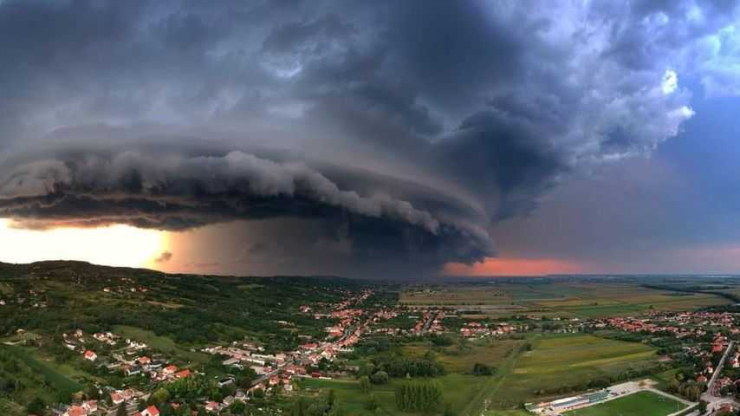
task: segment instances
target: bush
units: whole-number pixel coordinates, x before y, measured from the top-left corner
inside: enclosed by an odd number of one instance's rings
[[[387,372],[381,370],[370,376],[370,380],[373,384],[377,384],[379,385],[383,384],[387,384],[389,380],[389,376]]]
[[[488,366],[484,364],[479,363],[475,363],[472,370],[472,374],[478,376],[489,376],[493,374],[494,374],[495,370]]]

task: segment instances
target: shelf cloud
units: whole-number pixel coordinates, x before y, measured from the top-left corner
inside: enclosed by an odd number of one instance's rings
[[[373,262],[404,263],[397,274],[432,272],[450,261],[471,264],[497,254],[490,227],[501,220],[532,214],[545,194],[571,173],[650,153],[681,130],[682,123],[694,116],[685,79],[704,86],[710,94],[734,94],[738,80],[736,56],[725,52],[739,44],[730,28],[739,13],[733,2],[713,1],[546,2],[424,1],[222,1],[205,4],[194,1],[3,1],[0,7],[0,177],[0,214],[26,227],[91,226],[119,223],[178,232],[236,221],[299,219],[318,222],[335,231],[304,239],[308,242],[335,240],[350,265]],[[273,247],[280,237],[264,235],[264,246]]]

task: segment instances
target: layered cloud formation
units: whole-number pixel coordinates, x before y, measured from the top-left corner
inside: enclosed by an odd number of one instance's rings
[[[569,172],[649,153],[676,133],[693,114],[683,79],[695,80],[711,95],[733,95],[739,90],[735,2],[713,1],[550,2],[426,1],[216,1],[35,1],[6,0],[0,3],[0,163],[0,216],[11,217],[28,227],[125,223],[148,228],[183,230],[238,220],[298,218],[321,223],[323,231],[300,241],[336,241],[351,264],[378,262],[406,265],[402,272],[438,270],[447,261],[471,263],[496,254],[489,227],[497,221],[532,212],[541,196]],[[274,246],[278,237],[265,236],[264,246]]]

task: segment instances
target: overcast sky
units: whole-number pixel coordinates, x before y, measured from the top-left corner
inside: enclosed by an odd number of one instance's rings
[[[740,272],[739,186],[740,61],[740,10],[732,0],[472,1],[174,0],[80,1],[0,0],[0,216],[14,220],[14,226],[37,230],[122,224],[168,233],[170,244],[155,265],[165,270],[236,274],[310,273],[409,278],[446,274],[479,274]]]

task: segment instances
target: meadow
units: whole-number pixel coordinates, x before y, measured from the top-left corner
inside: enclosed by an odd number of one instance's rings
[[[202,353],[191,351],[179,345],[169,337],[156,335],[154,332],[135,327],[120,325],[113,328],[114,333],[125,338],[129,338],[146,343],[152,348],[159,351],[190,360],[196,363],[203,363],[207,361],[209,357]]]
[[[299,384],[311,394],[312,389],[316,392],[334,390],[336,398],[348,414],[360,416],[372,416],[379,414],[364,408],[370,394],[374,395],[380,408],[388,414],[395,415],[406,415],[407,413],[397,410],[395,402],[395,385],[404,381],[394,380],[385,385],[374,385],[369,394],[363,393],[358,382],[354,380],[337,380],[303,379]],[[459,412],[467,406],[484,385],[487,380],[487,377],[479,377],[457,374],[449,374],[434,379],[433,382],[438,383],[443,392],[443,400],[445,404],[450,406],[455,412]]]
[[[523,341],[517,340],[477,340],[467,342],[462,348],[458,345],[453,345],[442,348],[436,348],[432,349],[428,344],[421,343],[405,344],[402,349],[404,356],[415,357],[419,358],[431,350],[435,352],[435,360],[443,365],[447,371],[461,374],[470,373],[474,364],[479,363],[497,368],[512,354],[522,345]]]
[[[57,369],[55,364],[44,361],[34,356],[33,351],[17,346],[0,345],[0,349],[21,361],[39,375],[49,387],[39,386],[37,380],[27,380],[21,379],[20,381],[31,388],[20,391],[25,396],[23,400],[29,400],[37,396],[39,396],[50,402],[60,397],[66,397],[82,389],[82,385]]]
[[[496,318],[523,314],[539,316],[570,318],[593,318],[632,315],[652,310],[674,311],[699,309],[699,308],[728,304],[728,299],[712,294],[686,293],[644,288],[640,282],[626,282],[553,281],[544,283],[493,283],[461,284],[410,290],[401,293],[399,302],[411,306],[433,305],[453,307],[462,310],[467,310],[479,317],[492,317]]]
[[[684,409],[686,406],[679,402],[652,392],[642,391],[623,397],[585,408],[571,411],[564,414],[567,416],[610,416],[614,415],[629,416],[665,416]]]
[[[491,399],[501,408],[514,407],[523,402],[539,400],[560,395],[554,391],[564,386],[576,386],[603,376],[614,376],[631,369],[643,369],[655,365],[656,350],[642,344],[605,339],[590,335],[568,335],[536,338],[532,341],[532,350],[521,354],[510,372],[505,375],[497,392]],[[545,394],[537,394],[541,389]]]

